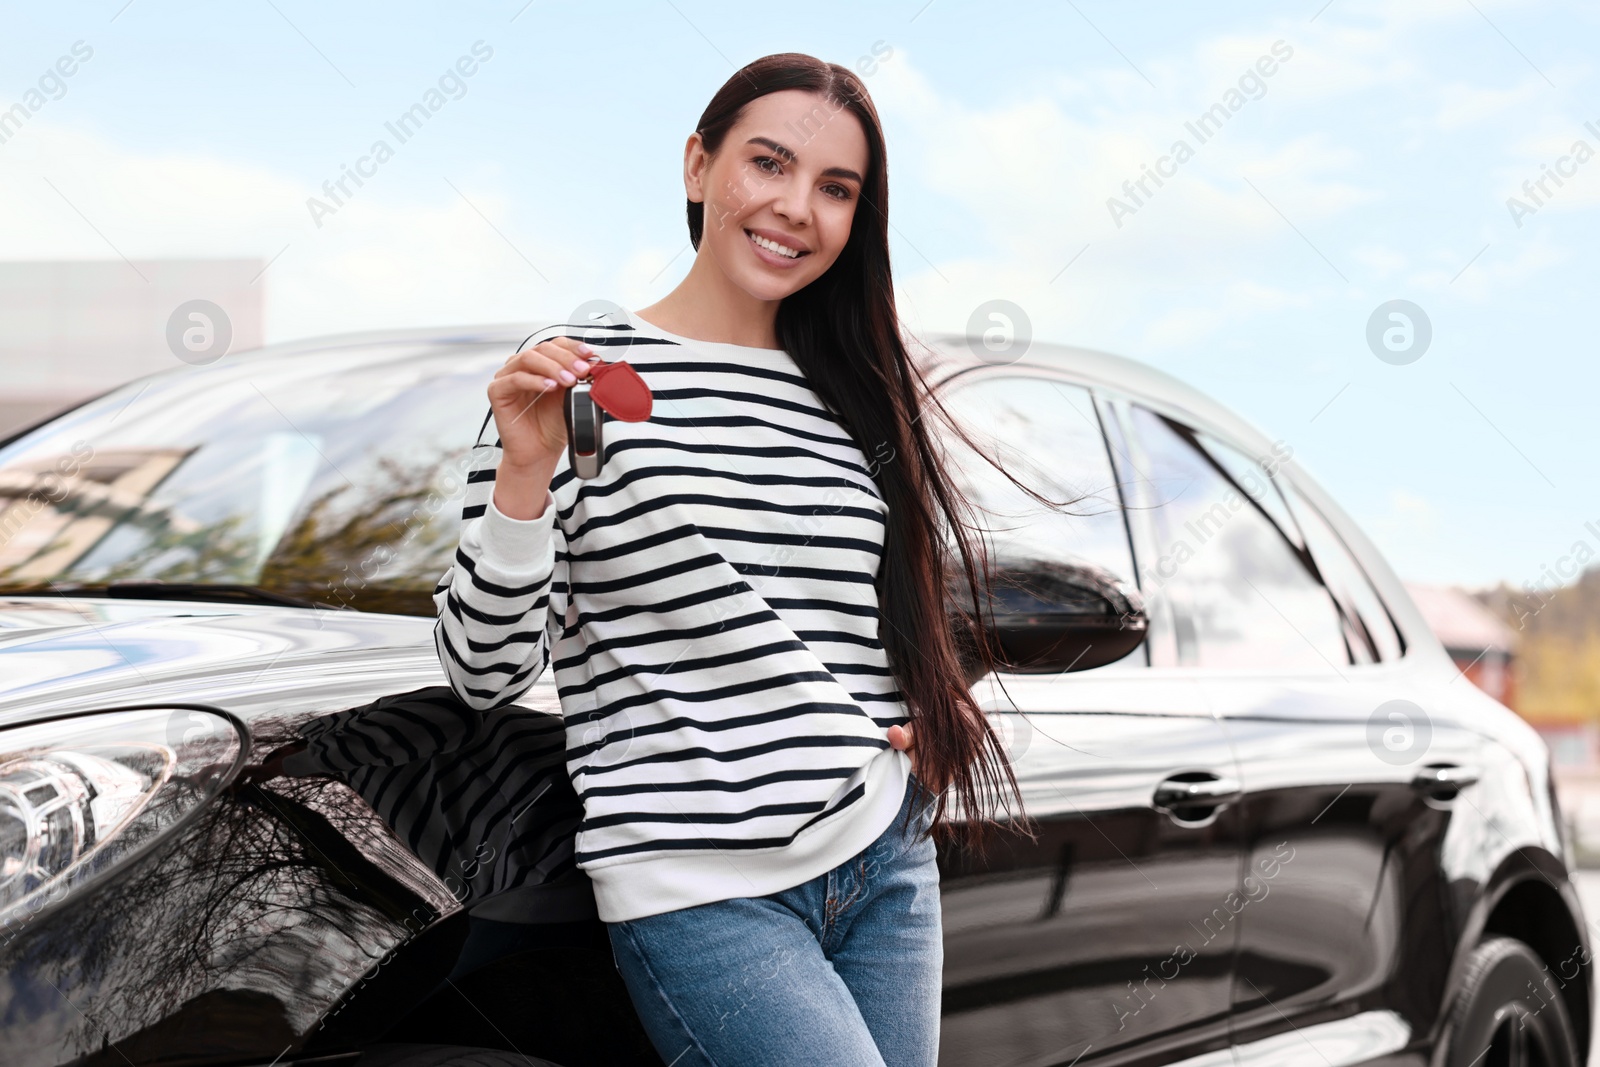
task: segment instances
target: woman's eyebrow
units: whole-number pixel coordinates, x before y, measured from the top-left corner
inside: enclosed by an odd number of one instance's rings
[[[797,159],[795,153],[780,143],[765,137],[758,136],[748,139],[747,144],[757,144],[767,147],[782,158],[784,162],[792,162]],[[822,176],[848,178],[860,183],[864,184],[863,180],[857,172],[848,168],[840,167],[830,167],[822,172]]]

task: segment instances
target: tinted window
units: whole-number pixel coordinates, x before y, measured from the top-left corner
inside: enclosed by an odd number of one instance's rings
[[[1089,563],[1104,569],[1136,588],[1137,583],[1119,494],[1092,397],[1083,387],[1041,377],[976,375],[943,396],[944,403],[984,451],[997,458],[1012,475],[1050,500],[1071,502],[1055,509],[1035,500],[951,434],[946,437],[951,470],[962,493],[981,510],[994,561],[1034,558]],[[1145,653],[1137,649],[1121,662],[1142,664]]]
[[[1402,654],[1402,642],[1386,607],[1359,564],[1342,539],[1321,514],[1286,480],[1280,477],[1279,482],[1307,539],[1325,582],[1343,607],[1348,640],[1359,662],[1395,660]]]
[[[1017,377],[986,377],[944,396],[946,407],[961,420],[976,441],[1018,479],[1052,500],[1073,501],[1064,508],[1050,508],[1028,496],[994,467],[951,438],[952,469],[965,492],[983,509],[998,557],[1035,556],[1085,561],[1101,566],[1133,585],[1135,578],[1119,497],[1090,393],[1081,387],[1048,379]]]
[[[1350,662],[1336,607],[1321,582],[1266,468],[1251,458],[1135,404],[1130,409],[1153,546],[1153,557],[1140,565],[1147,600],[1171,613],[1178,663],[1211,668],[1264,668],[1329,669]]]
[[[124,579],[254,585],[300,598],[361,609],[433,615],[431,592],[457,543],[464,464],[488,408],[484,387],[503,355],[398,344],[380,352],[347,350],[247,360],[134,382],[0,448],[0,590],[36,588],[48,582],[98,584]]]

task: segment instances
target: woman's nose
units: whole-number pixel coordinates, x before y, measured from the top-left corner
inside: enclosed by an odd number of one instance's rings
[[[792,185],[788,190],[780,191],[775,198],[773,205],[774,212],[797,228],[808,225],[810,221],[809,203],[803,192],[796,191]]]

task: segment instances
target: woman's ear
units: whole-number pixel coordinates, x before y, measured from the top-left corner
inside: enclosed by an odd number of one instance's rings
[[[705,198],[703,185],[708,167],[709,157],[704,150],[703,139],[697,130],[688,137],[685,148],[684,175],[686,197],[692,202],[704,202]]]

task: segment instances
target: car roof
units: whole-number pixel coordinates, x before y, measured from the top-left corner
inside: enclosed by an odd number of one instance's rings
[[[1190,424],[1216,434],[1261,457],[1271,452],[1271,439],[1258,428],[1186,382],[1139,361],[1092,348],[1032,340],[1020,356],[1004,363],[980,358],[982,339],[958,333],[933,333],[920,336],[923,347],[932,351],[925,358],[941,382],[977,367],[988,366],[998,370],[1044,369],[1139,400],[1174,415],[1183,415]]]

